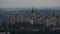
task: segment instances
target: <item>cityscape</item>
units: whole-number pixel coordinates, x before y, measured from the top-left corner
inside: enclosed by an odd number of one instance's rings
[[[60,0],[0,0],[0,34],[60,34]]]
[[[58,9],[54,8],[56,9],[46,8],[40,9],[42,8],[37,8],[31,7],[33,8],[0,8],[0,30],[1,34],[3,32],[6,34],[60,34],[60,8]]]

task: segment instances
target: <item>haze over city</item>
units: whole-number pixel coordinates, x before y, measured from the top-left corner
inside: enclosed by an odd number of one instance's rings
[[[33,7],[31,6],[36,7],[60,7],[60,0],[0,0],[0,8],[13,8],[26,7]]]

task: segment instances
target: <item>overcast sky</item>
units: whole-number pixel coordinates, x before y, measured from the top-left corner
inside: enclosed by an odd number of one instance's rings
[[[11,7],[9,8],[14,7],[33,7],[31,6],[38,7],[60,7],[60,0],[0,0],[0,7],[7,8]]]

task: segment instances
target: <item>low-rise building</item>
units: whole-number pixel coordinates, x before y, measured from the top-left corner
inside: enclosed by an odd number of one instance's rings
[[[53,25],[56,26],[57,19],[53,17],[48,17],[48,19],[46,19],[47,26]]]

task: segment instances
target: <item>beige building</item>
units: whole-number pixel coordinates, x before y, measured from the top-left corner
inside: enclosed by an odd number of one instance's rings
[[[16,18],[15,15],[11,15],[9,18],[9,22],[14,23],[16,22]]]
[[[47,26],[53,25],[56,26],[57,19],[53,17],[48,17],[50,18],[46,19]]]
[[[23,15],[17,15],[17,22],[23,22],[24,20],[23,21],[24,17]]]

